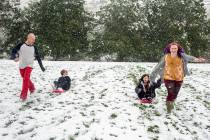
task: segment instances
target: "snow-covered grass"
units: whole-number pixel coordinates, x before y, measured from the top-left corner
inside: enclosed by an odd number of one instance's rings
[[[191,76],[186,77],[177,100],[174,112],[170,115],[166,114],[165,100],[166,96],[166,90],[163,84],[157,91],[156,103],[149,106],[139,106],[135,92],[134,76],[140,77],[144,73],[150,73],[156,63],[128,63],[84,62],[57,62],[45,61],[43,62],[47,69],[43,74],[36,62],[31,77],[36,86],[36,92],[28,98],[27,102],[20,102],[19,97],[21,86],[21,79],[18,69],[18,64],[9,60],[0,60],[0,136],[0,140],[90,140],[135,140],[140,139],[145,140],[149,139],[156,140],[172,140],[176,139],[189,140],[193,139],[206,140],[210,140],[210,74],[210,64],[191,64],[189,66],[193,73]],[[59,73],[62,68],[68,69],[70,77],[72,78],[72,85],[70,90],[60,95],[57,95],[50,92],[52,90],[51,83],[61,75]]]

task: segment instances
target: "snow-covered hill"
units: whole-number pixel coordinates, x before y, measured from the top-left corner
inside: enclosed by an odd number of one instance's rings
[[[138,106],[137,101],[137,97],[134,91],[135,86],[133,82],[132,75],[140,76],[141,74],[150,72],[155,63],[127,63],[83,62],[57,62],[45,61],[43,62],[47,69],[43,74],[36,63],[35,68],[32,73],[32,79],[35,83],[37,90],[26,102],[22,102],[18,99],[21,87],[21,79],[18,70],[18,64],[9,60],[0,60],[0,136],[0,140],[103,140],[138,140],[140,139],[145,140],[149,139],[158,140],[210,140],[210,77],[210,64],[190,64],[193,75],[186,77],[176,103],[176,109],[171,115],[167,115],[165,104],[166,90],[164,86],[157,90],[157,103],[146,107]],[[71,90],[60,95],[51,94],[51,84],[59,75],[59,71],[64,68],[68,69],[70,76],[73,80]]]

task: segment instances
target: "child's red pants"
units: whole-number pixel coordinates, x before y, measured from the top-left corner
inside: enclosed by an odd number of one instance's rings
[[[23,69],[20,69],[20,73],[22,78],[23,78],[22,87],[22,89],[20,97],[21,99],[25,100],[27,97],[28,90],[31,92],[33,92],[35,89],[34,85],[30,79],[31,71],[32,73],[32,69],[31,67],[27,67]]]

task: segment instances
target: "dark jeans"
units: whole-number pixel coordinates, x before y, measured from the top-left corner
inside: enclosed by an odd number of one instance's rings
[[[164,82],[168,92],[168,95],[166,100],[169,101],[174,101],[176,99],[179,92],[182,84],[184,82],[182,81],[167,80],[164,80]]]

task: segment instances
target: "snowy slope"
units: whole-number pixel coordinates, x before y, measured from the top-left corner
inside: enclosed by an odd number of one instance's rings
[[[186,77],[185,81],[176,102],[176,110],[169,117],[166,113],[165,100],[166,94],[166,90],[164,86],[157,90],[157,103],[146,108],[142,108],[138,107],[136,97],[134,90],[135,86],[132,79],[132,75],[140,76],[141,74],[150,72],[155,63],[126,63],[70,62],[59,62],[43,61],[47,69],[43,74],[36,63],[35,68],[32,73],[32,77],[37,89],[35,93],[25,102],[20,102],[19,97],[21,86],[21,79],[18,71],[18,67],[17,63],[7,60],[0,60],[0,125],[0,140],[86,140],[125,140],[129,139],[134,140],[140,139],[145,140],[149,139],[172,140],[176,139],[189,140],[193,139],[198,140],[210,140],[210,77],[210,64],[191,64],[189,68],[193,71],[193,75]],[[71,90],[60,95],[50,94],[51,87],[50,83],[59,76],[59,71],[63,68],[68,69],[70,76],[73,80]]]

